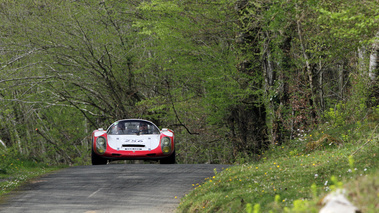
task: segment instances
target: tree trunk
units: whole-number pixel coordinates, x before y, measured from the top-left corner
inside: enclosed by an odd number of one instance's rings
[[[274,68],[273,67],[273,63],[271,60],[271,54],[269,45],[269,41],[264,43],[265,47],[262,49],[266,50],[263,54],[264,56],[262,64],[263,64],[264,77],[265,83],[264,85],[267,97],[269,98],[269,101],[267,107],[267,118],[268,130],[270,133],[271,139],[271,143],[274,144],[277,139],[276,135],[277,135],[275,123],[276,119],[275,108],[275,99],[276,93],[273,89],[274,82],[275,78]],[[268,33],[264,33],[268,41],[269,39]]]
[[[338,65],[338,81],[339,89],[340,99],[343,99],[344,93],[343,94],[344,82],[344,70],[343,72],[344,67],[342,63],[341,65]]]
[[[325,110],[324,95],[324,90],[323,85],[324,81],[323,76],[323,69],[320,61],[319,65],[320,63],[319,70],[320,68],[319,75],[319,91],[320,107],[321,111],[324,111]]]
[[[17,127],[16,120],[15,120],[16,118],[12,116],[11,114],[9,118],[11,123],[11,128],[8,130],[12,132],[13,138],[16,141],[14,141],[17,145],[18,149],[20,153],[24,153],[22,151],[21,139],[18,132]]]
[[[313,97],[313,75],[311,67],[309,62],[309,58],[306,52],[306,50],[303,41],[301,26],[300,20],[298,20],[297,23],[297,27],[299,39],[302,51],[303,56],[305,61],[306,66],[306,70],[308,77],[310,89]]]
[[[379,63],[379,32],[378,32],[375,37],[376,38],[372,46],[372,50],[370,56],[369,71],[368,75],[370,79],[371,89],[370,87],[371,92],[371,96],[375,102],[370,104],[373,106],[375,106],[378,104],[379,100],[379,87],[378,83]]]
[[[313,77],[314,79],[313,71],[311,66],[309,57],[306,51],[306,50],[303,39],[301,25],[300,19],[299,17],[296,23],[297,23],[297,28],[299,39],[300,44],[302,53],[305,61],[307,77],[308,77],[310,93],[309,102],[310,107],[314,108],[312,109],[311,110],[311,115],[312,123],[316,122],[315,121],[316,116],[316,112],[318,112],[316,100],[315,102],[315,95]]]
[[[364,46],[360,46],[362,47],[358,48],[358,68],[362,76],[365,72],[366,74],[366,65],[365,61],[366,49]]]
[[[0,144],[4,147],[2,148],[7,149],[7,147],[5,143],[0,139]]]
[[[378,74],[379,66],[379,31],[376,35],[376,39],[372,46],[372,50],[370,55],[369,70],[369,77],[372,82],[375,82],[377,78]]]

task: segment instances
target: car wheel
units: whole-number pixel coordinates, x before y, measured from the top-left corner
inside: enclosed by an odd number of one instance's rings
[[[175,150],[171,155],[165,158],[160,160],[160,164],[175,164]]]
[[[107,164],[107,159],[105,159],[97,155],[93,150],[92,148],[91,158],[92,164],[93,165],[103,165]]]

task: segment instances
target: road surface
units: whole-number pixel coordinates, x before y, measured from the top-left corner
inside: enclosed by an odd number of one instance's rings
[[[215,167],[219,173],[227,165],[205,164],[193,164],[189,165],[183,164],[164,165],[156,164],[107,164],[109,165],[71,167],[38,179],[27,185],[7,198],[7,202],[0,204],[0,212],[21,213],[41,213],[50,212],[54,213],[67,212],[73,213],[74,212],[89,213],[114,212],[140,213],[145,212],[151,213],[158,212],[174,212],[179,203],[181,198],[193,188],[192,184],[203,183],[205,178],[213,176]]]

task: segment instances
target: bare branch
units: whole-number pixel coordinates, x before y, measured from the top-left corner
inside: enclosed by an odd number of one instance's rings
[[[1,67],[0,71],[6,67],[23,58],[34,53],[36,50],[40,50],[36,48],[34,49],[33,49],[21,55],[17,56],[9,61],[9,62]]]

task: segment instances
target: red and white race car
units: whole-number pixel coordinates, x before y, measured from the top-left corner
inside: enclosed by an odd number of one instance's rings
[[[99,129],[92,132],[92,152],[91,159],[93,165],[107,164],[107,160],[160,160],[160,164],[175,164],[175,158],[174,131],[164,128],[161,131],[156,125],[149,121],[140,119],[125,119],[114,122],[107,130]]]

